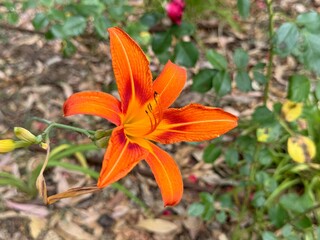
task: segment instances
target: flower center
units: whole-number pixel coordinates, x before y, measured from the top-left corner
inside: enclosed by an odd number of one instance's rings
[[[157,92],[154,92],[154,94],[153,98],[141,107],[138,108],[136,112],[130,115],[132,116],[127,116],[124,122],[124,126],[125,132],[127,136],[138,137],[142,137],[147,135],[154,131],[160,122],[162,118],[162,110],[159,103],[159,96]]]

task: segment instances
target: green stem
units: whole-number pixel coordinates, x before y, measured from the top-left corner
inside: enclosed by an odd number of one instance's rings
[[[272,5],[273,1],[271,0],[266,0],[267,7],[269,19],[268,22],[269,42],[269,55],[267,71],[267,80],[266,85],[264,91],[264,105],[266,105],[268,99],[270,82],[271,82],[273,71],[273,64],[274,52],[273,45],[272,41],[274,33],[274,16],[273,7]]]
[[[89,138],[92,139],[93,135],[95,131],[87,130],[84,129],[71,126],[58,123],[51,123],[45,130],[43,134],[48,134],[52,128],[59,128],[73,131],[81,133],[85,135]]]

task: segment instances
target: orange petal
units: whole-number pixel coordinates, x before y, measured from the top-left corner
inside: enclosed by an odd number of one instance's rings
[[[97,116],[104,118],[113,123],[119,126],[121,121],[120,117],[121,113],[120,107],[121,109],[121,103],[116,98],[109,94],[101,92],[80,92],[72,95],[66,100],[63,107],[64,115],[69,116],[77,114],[87,114]]]
[[[100,189],[112,183],[127,175],[139,161],[143,159],[147,154],[146,150],[135,143],[130,142],[125,135],[122,127],[117,127],[113,132],[111,136],[107,150],[105,154],[100,174],[97,185]]]
[[[218,108],[207,107],[199,104],[192,104],[180,109],[169,109],[164,112],[162,120],[154,132],[150,134],[147,138],[161,143],[173,143],[183,141],[203,141],[218,137],[237,126],[237,117]]]
[[[166,109],[167,108],[174,102],[181,92],[186,82],[187,75],[185,69],[173,63],[169,60],[160,74],[153,84],[155,92],[157,92],[162,109]]]
[[[130,36],[117,27],[108,29],[110,37],[110,48],[113,68],[122,104],[122,112],[127,113],[129,108],[130,113],[135,111],[147,101],[153,97],[152,79],[152,75],[149,68],[149,63],[144,53],[138,45]]]
[[[171,206],[175,205],[179,203],[182,197],[183,193],[183,183],[180,171],[177,165],[171,156],[167,153],[155,145],[151,143],[149,143],[150,154],[146,157],[146,161],[150,167],[155,177],[157,183],[161,191],[162,196],[165,206]]]

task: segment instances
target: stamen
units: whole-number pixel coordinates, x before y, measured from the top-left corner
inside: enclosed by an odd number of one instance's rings
[[[147,114],[150,121],[151,128],[150,131],[151,132],[156,128],[159,123],[160,123],[162,114],[162,110],[158,103],[159,98],[159,94],[155,91],[154,94],[154,101],[147,104],[147,110],[145,110],[146,114]]]

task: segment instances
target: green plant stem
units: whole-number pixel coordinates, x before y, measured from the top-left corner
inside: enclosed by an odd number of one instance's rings
[[[264,105],[266,105],[268,99],[269,93],[269,88],[273,73],[273,64],[274,52],[273,45],[272,41],[274,33],[274,21],[273,2],[272,0],[266,0],[268,15],[269,19],[268,20],[269,46],[269,54],[267,71],[266,82],[267,80],[266,85],[264,91]]]
[[[45,130],[43,134],[48,134],[52,128],[59,128],[64,129],[81,133],[85,135],[89,138],[92,139],[94,132],[95,131],[87,130],[71,126],[52,122],[54,123],[50,123],[48,127]]]

